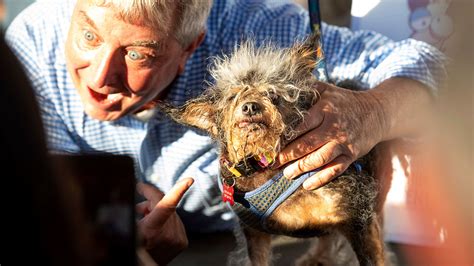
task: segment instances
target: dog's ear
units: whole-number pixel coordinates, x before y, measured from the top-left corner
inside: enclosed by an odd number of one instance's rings
[[[199,97],[191,100],[190,100],[180,107],[175,107],[169,104],[162,102],[158,103],[158,107],[167,114],[175,121],[182,124],[198,128],[205,131],[213,137],[217,136],[216,113],[213,103],[212,98],[208,95],[203,95]]]
[[[306,38],[304,42],[296,43],[291,49],[291,57],[292,65],[297,66],[297,71],[300,75],[303,74],[311,73],[322,58],[322,48],[320,40],[320,36],[321,36],[319,31],[316,31],[312,34]]]

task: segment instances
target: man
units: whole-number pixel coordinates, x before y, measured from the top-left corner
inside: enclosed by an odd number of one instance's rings
[[[7,33],[8,41],[22,62],[36,90],[42,111],[50,149],[57,152],[84,153],[97,151],[131,155],[135,158],[140,179],[152,183],[162,191],[168,192],[175,183],[187,176],[194,176],[195,184],[182,201],[178,211],[188,231],[209,232],[232,228],[231,216],[225,205],[221,203],[217,186],[217,155],[212,141],[201,133],[171,122],[153,109],[155,100],[166,100],[178,105],[202,92],[206,81],[213,82],[207,71],[211,56],[227,54],[243,39],[253,37],[259,45],[270,40],[281,46],[287,46],[310,33],[308,14],[301,7],[282,1],[270,1],[216,0],[209,12],[210,3],[206,1],[138,1],[135,7],[131,1],[95,0],[59,1],[39,1],[22,13],[12,24]],[[303,184],[306,189],[314,189],[326,183],[343,171],[352,161],[368,152],[376,143],[405,135],[413,131],[418,117],[415,110],[422,109],[432,100],[430,95],[443,75],[442,56],[426,44],[408,40],[397,44],[371,32],[353,32],[323,24],[323,36],[330,78],[337,83],[350,79],[366,91],[352,92],[330,85],[319,86],[322,97],[310,111],[305,124],[300,127],[302,134],[279,155],[279,166],[294,161],[284,170],[289,179],[303,172],[321,167],[321,171]],[[155,223],[141,224],[151,248],[168,230],[153,230]],[[153,195],[160,192],[155,190],[145,194],[149,208],[138,208],[143,213],[153,209]]]

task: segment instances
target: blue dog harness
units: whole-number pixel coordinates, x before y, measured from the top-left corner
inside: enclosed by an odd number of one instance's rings
[[[308,172],[295,179],[291,180],[288,179],[283,176],[283,172],[280,173],[255,190],[248,192],[244,192],[236,191],[234,195],[235,204],[229,204],[234,212],[240,219],[246,225],[262,231],[268,232],[268,230],[265,223],[267,219],[281,203],[282,203],[300,187],[302,183],[316,172]],[[218,180],[222,182],[222,178]]]
[[[228,204],[244,224],[261,231],[271,233],[266,224],[267,219],[275,210],[279,206],[301,186],[305,180],[306,180],[317,172],[317,170],[305,173],[295,179],[291,180],[284,177],[282,171],[271,179],[255,190],[248,192],[234,191],[235,180],[232,177],[233,184],[230,184],[233,194],[229,197],[233,197],[232,202],[228,202]],[[224,196],[226,189],[226,185],[228,189],[230,185],[224,184],[227,179],[219,178],[219,183]],[[355,162],[351,165],[359,174],[362,170],[362,166],[359,162]]]
[[[260,154],[262,155],[248,157],[243,161],[236,164],[232,165],[225,158],[221,158],[221,163],[229,172],[225,175],[221,170],[222,177],[219,180],[222,191],[223,201],[227,201],[235,213],[243,223],[253,228],[268,232],[265,222],[278,206],[297,190],[306,179],[316,172],[308,172],[295,179],[291,180],[284,177],[282,171],[255,190],[248,192],[234,191],[235,179],[244,176],[248,177],[257,172],[263,172],[273,162],[273,158],[268,154]]]

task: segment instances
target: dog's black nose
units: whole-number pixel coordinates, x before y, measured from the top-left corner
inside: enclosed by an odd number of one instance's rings
[[[260,113],[261,109],[260,105],[258,103],[254,102],[248,102],[242,105],[242,112],[244,115],[251,116],[255,115],[259,113]]]

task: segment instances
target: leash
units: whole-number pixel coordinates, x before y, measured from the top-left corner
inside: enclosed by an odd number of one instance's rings
[[[310,21],[310,25],[312,33],[319,33],[320,38],[318,47],[314,47],[317,49],[317,54],[320,59],[313,72],[313,73],[319,81],[327,82],[329,81],[328,74],[326,67],[325,57],[323,47],[323,40],[322,42],[323,37],[322,32],[319,0],[308,0],[308,6]]]

